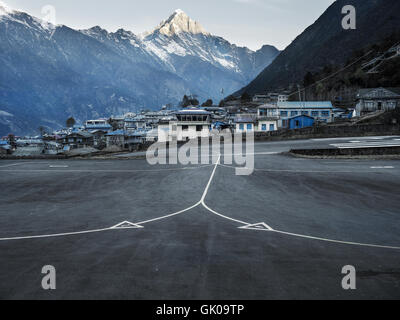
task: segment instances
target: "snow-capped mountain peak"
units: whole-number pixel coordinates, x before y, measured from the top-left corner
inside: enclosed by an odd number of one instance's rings
[[[166,20],[161,23],[155,30],[154,32],[158,32],[164,35],[168,36],[172,36],[181,33],[201,34],[210,35],[198,22],[191,19],[185,12],[180,9],[178,9]]]
[[[13,12],[13,10],[6,4],[2,1],[0,1],[0,15],[5,15]]]

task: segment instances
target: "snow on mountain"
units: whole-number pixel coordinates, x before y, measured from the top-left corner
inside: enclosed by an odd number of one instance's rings
[[[10,13],[12,13],[13,10],[7,5],[4,2],[0,1],[0,15],[6,15]]]
[[[66,118],[72,115],[78,120],[97,117],[105,117],[130,111],[158,108],[167,103],[178,103],[185,94],[196,94],[201,101],[211,98],[217,103],[221,98],[221,88],[227,93],[236,91],[250,81],[263,69],[272,62],[280,52],[272,46],[266,46],[255,52],[246,48],[238,47],[219,37],[211,35],[197,22],[191,19],[181,10],[176,11],[151,32],[138,36],[130,31],[120,29],[115,32],[109,32],[98,26],[85,30],[75,30],[62,25],[55,26],[22,12],[12,10],[0,2],[0,53],[0,110],[14,115],[9,122],[0,122],[0,135],[13,131],[20,134],[33,131],[40,125],[54,126],[54,122],[63,125]]]

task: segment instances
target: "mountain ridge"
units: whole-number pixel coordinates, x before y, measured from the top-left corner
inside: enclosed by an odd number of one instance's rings
[[[110,32],[98,26],[83,30],[76,30],[64,25],[54,26],[21,11],[11,11],[0,17],[0,63],[4,66],[0,73],[0,136],[12,132],[19,134],[32,133],[41,125],[53,128],[62,126],[69,116],[73,116],[80,122],[90,118],[122,114],[129,111],[137,112],[143,109],[156,109],[168,103],[178,103],[185,94],[197,94],[200,100],[211,98],[219,102],[222,87],[227,92],[233,92],[247,83],[279,54],[278,50],[268,46],[255,52],[235,45],[220,37],[212,36],[184,14],[176,11],[168,20],[174,24],[174,33],[167,35],[156,31],[143,38],[128,30],[120,29],[114,32]],[[178,16],[188,25],[186,30],[174,20]]]
[[[262,93],[269,90],[288,89],[302,83],[307,72],[320,72],[325,67],[330,65],[337,66],[344,65],[354,52],[380,41],[393,32],[400,32],[400,19],[398,14],[400,10],[400,1],[396,0],[337,0],[311,25],[307,28],[267,67],[250,83],[234,94],[239,95],[245,92],[252,94]],[[357,30],[343,30],[341,23],[343,18],[342,9],[346,5],[351,5],[356,8],[357,24]]]

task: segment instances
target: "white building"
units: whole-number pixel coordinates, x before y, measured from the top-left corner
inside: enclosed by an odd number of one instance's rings
[[[276,131],[278,128],[278,117],[270,117],[265,115],[259,111],[257,115],[238,115],[235,121],[235,128],[237,133],[251,132],[261,132]]]
[[[211,122],[211,113],[206,111],[195,108],[190,108],[192,109],[183,110],[177,113],[176,116],[177,120],[176,125],[176,135],[178,141],[184,141],[197,138],[210,136]],[[175,129],[174,127],[171,129]]]
[[[200,109],[194,108],[183,110],[176,113],[176,120],[161,120],[158,124],[158,141],[161,142],[172,141],[172,139],[179,141],[185,141],[202,137],[209,137],[211,128],[211,113]]]
[[[278,102],[277,105],[268,104],[258,107],[259,116],[263,116],[271,118],[278,118],[278,128],[289,128],[289,119],[302,115],[307,116],[313,117],[316,121],[325,122],[333,122],[333,106],[330,101],[300,102],[293,101],[293,102],[285,101],[287,102]]]

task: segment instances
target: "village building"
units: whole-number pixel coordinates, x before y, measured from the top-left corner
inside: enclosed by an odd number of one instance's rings
[[[289,128],[289,119],[297,116],[302,115],[313,117],[315,121],[328,123],[333,121],[333,104],[329,101],[311,101],[303,101],[297,102],[287,101],[285,102],[278,102],[276,107],[270,107],[266,106],[267,110],[270,109],[269,114],[274,114],[279,116],[278,127],[281,128]]]
[[[111,125],[107,122],[109,121],[104,119],[99,119],[97,120],[90,120],[86,121],[84,127],[86,131],[102,130],[108,132],[112,130],[113,129]]]
[[[357,97],[356,112],[356,116],[361,116],[370,113],[380,111],[385,111],[392,110],[400,106],[400,88],[372,88],[370,89],[362,89],[358,91]]]
[[[313,126],[315,122],[315,120],[313,117],[306,115],[298,115],[288,120],[288,128],[292,130],[295,129],[299,129]]]
[[[261,132],[276,131],[278,127],[278,117],[274,116],[269,116],[267,112],[263,109],[258,109],[256,114],[237,114],[235,121],[235,132]]]
[[[121,149],[124,149],[125,147],[125,131],[123,130],[117,130],[106,134],[106,142],[107,148],[113,147],[117,147]]]
[[[63,144],[64,146],[68,146],[68,149],[73,149],[82,148],[93,147],[94,141],[93,135],[90,133],[83,131],[75,131],[71,133],[61,138],[60,138],[58,142]]]
[[[176,113],[177,122],[171,124],[171,132],[172,136],[176,136],[178,141],[186,141],[192,139],[203,137],[210,137],[211,119],[211,113],[197,108],[188,108],[190,109],[183,110]]]

